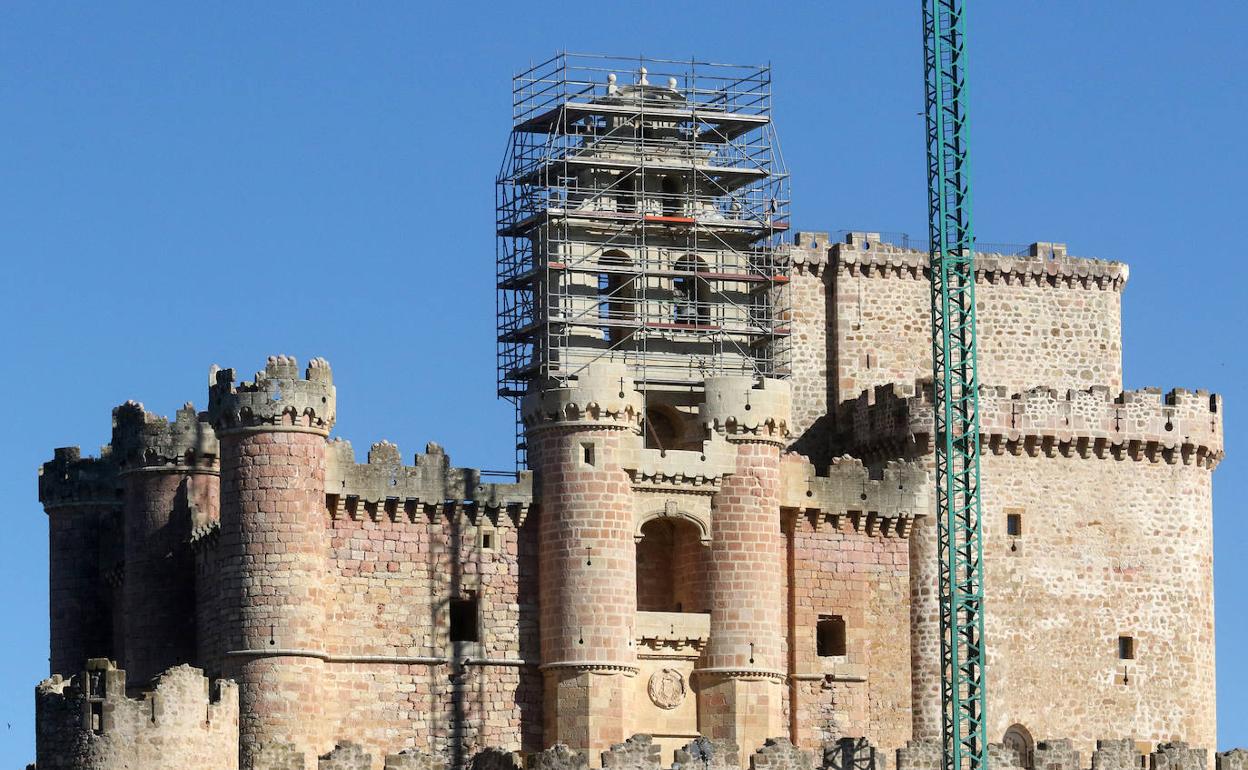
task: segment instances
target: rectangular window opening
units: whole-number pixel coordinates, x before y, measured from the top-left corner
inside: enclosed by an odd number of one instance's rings
[[[584,443],[582,446],[582,458],[584,463],[591,466],[595,465],[595,456],[594,445],[591,443]]]
[[[489,531],[483,531],[480,540],[482,550],[492,550],[494,546],[494,534]]]
[[[1135,641],[1134,637],[1130,636],[1119,636],[1118,641],[1118,655],[1120,660],[1134,660],[1136,656]]]
[[[479,615],[479,606],[477,597],[472,596],[466,598],[452,599],[450,603],[450,642],[480,642]]]
[[[1012,537],[1020,537],[1023,533],[1022,515],[1018,513],[1011,513],[1007,515],[1007,534]]]
[[[820,616],[817,625],[816,633],[817,653],[818,657],[833,657],[846,655],[846,625],[842,616],[833,615],[829,616]]]

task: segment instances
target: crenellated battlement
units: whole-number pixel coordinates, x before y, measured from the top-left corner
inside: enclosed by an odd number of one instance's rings
[[[705,383],[704,401],[699,408],[700,418],[707,429],[725,436],[730,441],[757,441],[782,444],[788,440],[792,408],[791,386],[788,381],[744,376],[709,377]]]
[[[1126,456],[1153,461],[1195,463],[1212,469],[1223,456],[1222,398],[1207,391],[1144,389],[1114,393],[1103,387],[1063,391],[1042,387],[1020,392],[985,386],[980,389],[981,436],[984,443],[993,452],[1062,454]],[[888,384],[863,393],[849,404],[851,444],[874,455],[892,453],[911,455],[929,452],[934,419],[931,381],[918,381],[914,386]]]
[[[112,409],[112,453],[122,473],[140,470],[217,470],[219,448],[216,435],[208,421],[207,413],[198,413],[189,401],[176,412],[174,421],[147,411],[141,403],[132,400]]]
[[[80,446],[55,448],[53,459],[40,467],[38,479],[38,498],[47,510],[68,506],[99,506],[116,507],[121,505],[120,488],[118,478],[119,469],[109,446],[102,448],[99,457],[82,457]]]
[[[837,529],[844,520],[856,531],[887,535],[907,535],[915,518],[926,514],[930,507],[930,475],[918,463],[899,461],[888,462],[879,471],[868,468],[861,460],[846,455],[834,459],[822,475],[800,455],[789,453],[782,464],[781,508],[801,512],[813,518],[817,525],[826,521]]]
[[[988,251],[976,252],[975,266],[977,282],[1120,291],[1124,288],[1130,273],[1126,263],[1083,257],[1068,256],[1066,243],[1034,242],[1028,245],[1026,254],[1004,254]],[[930,258],[927,251],[885,242],[879,233],[853,232],[846,234],[843,242],[833,242],[827,232],[797,232],[794,243],[786,246],[783,254],[795,269],[818,273],[827,268],[851,275],[874,276],[928,280],[927,271]]]
[[[138,697],[126,696],[126,673],[104,659],[91,659],[81,673],[67,680],[56,674],[36,687],[37,734],[41,770],[140,767],[160,770],[190,767],[237,768],[238,714],[238,687],[231,681],[221,679],[210,685],[201,670],[185,665],[170,668],[154,680],[151,688]]]
[[[448,456],[438,444],[429,442],[424,453],[415,455],[413,465],[403,465],[399,449],[395,444],[384,440],[371,445],[366,463],[356,463],[353,449],[349,441],[338,439],[329,444],[327,455],[326,482],[327,503],[335,514],[358,516],[370,508],[375,512],[380,508],[396,516],[400,511],[455,506],[471,513],[506,513],[521,522],[533,501],[533,477],[530,471],[519,472],[511,482],[484,481],[485,474],[478,469],[452,467]]]
[[[336,392],[329,363],[321,358],[313,358],[308,364],[301,379],[296,359],[288,356],[270,356],[264,370],[256,373],[253,380],[236,383],[235,369],[221,369],[214,365],[210,371],[208,418],[219,435],[255,429],[276,430],[295,430],[328,435],[336,418]]]
[[[526,428],[530,430],[542,427],[609,426],[638,431],[644,414],[644,401],[624,364],[608,363],[597,363],[589,366],[580,374],[575,382],[567,386],[536,390],[525,396],[521,406],[521,418]]]

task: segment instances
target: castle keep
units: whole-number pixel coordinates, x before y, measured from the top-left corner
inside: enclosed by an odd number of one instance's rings
[[[131,401],[114,409],[112,441],[95,458],[58,448],[38,477],[50,535],[51,676],[36,688],[38,769],[323,770],[645,768],[701,762],[705,770],[838,768],[934,770],[940,765],[940,671],[932,463],[930,292],[925,251],[882,233],[790,231],[786,174],[773,145],[768,70],[561,55],[516,77],[516,120],[499,186],[499,394],[517,403],[517,473],[501,474],[457,467],[436,443],[410,460],[384,439],[361,454],[334,434],[337,395],[329,362],[274,356],[251,379],[213,366],[203,411],[189,403],[168,420]],[[1120,307],[1128,269],[1121,263],[1069,256],[1063,244],[1039,243],[978,254],[990,736],[1001,768],[1136,770],[1206,770],[1215,742],[1211,479],[1223,452],[1221,398],[1202,391],[1123,391]],[[1248,753],[1218,755],[1220,770],[1248,769]]]

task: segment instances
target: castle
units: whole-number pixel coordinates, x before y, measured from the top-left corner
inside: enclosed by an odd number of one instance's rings
[[[397,446],[380,440],[360,459],[348,442],[332,438],[338,400],[329,363],[274,356],[249,380],[213,367],[203,412],[188,403],[170,421],[131,401],[114,409],[112,441],[94,458],[64,447],[40,471],[39,494],[50,523],[51,674],[36,690],[38,770],[138,768],[389,770],[420,767],[656,768],[672,759],[721,769],[880,768],[894,755],[899,770],[940,767],[940,662],[932,488],[930,292],[925,251],[879,233],[789,232],[785,173],[772,148],[767,69],[678,71],[676,63],[649,63],[653,71],[563,55],[518,76],[516,123],[500,185],[499,392],[517,402],[520,472],[499,475],[455,466],[435,443],[406,465]],[[1120,263],[1068,256],[1062,243],[1039,243],[977,255],[990,729],[1002,768],[1138,770],[1146,753],[1153,769],[1203,770],[1215,745],[1211,474],[1223,454],[1221,398],[1202,391],[1122,391],[1120,302],[1129,271]],[[1248,753],[1218,755],[1219,769],[1248,768]]]

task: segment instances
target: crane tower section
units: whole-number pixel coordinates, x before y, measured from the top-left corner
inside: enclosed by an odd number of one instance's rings
[[[722,373],[784,378],[788,373],[788,315],[782,299],[788,270],[775,256],[775,246],[789,225],[788,179],[776,141],[771,116],[770,67],[562,53],[515,76],[513,83],[513,125],[504,162],[497,180],[497,371],[499,395],[516,403],[529,389],[565,385],[596,361],[624,362],[640,391],[695,401],[705,377]],[[517,439],[517,463],[524,463],[524,445]]]
[[[974,252],[968,158],[967,91],[965,16],[963,0],[924,0],[923,7],[931,293],[932,309],[936,487],[942,675],[942,723],[944,770],[987,768],[984,620],[983,552],[980,501],[979,421]]]

